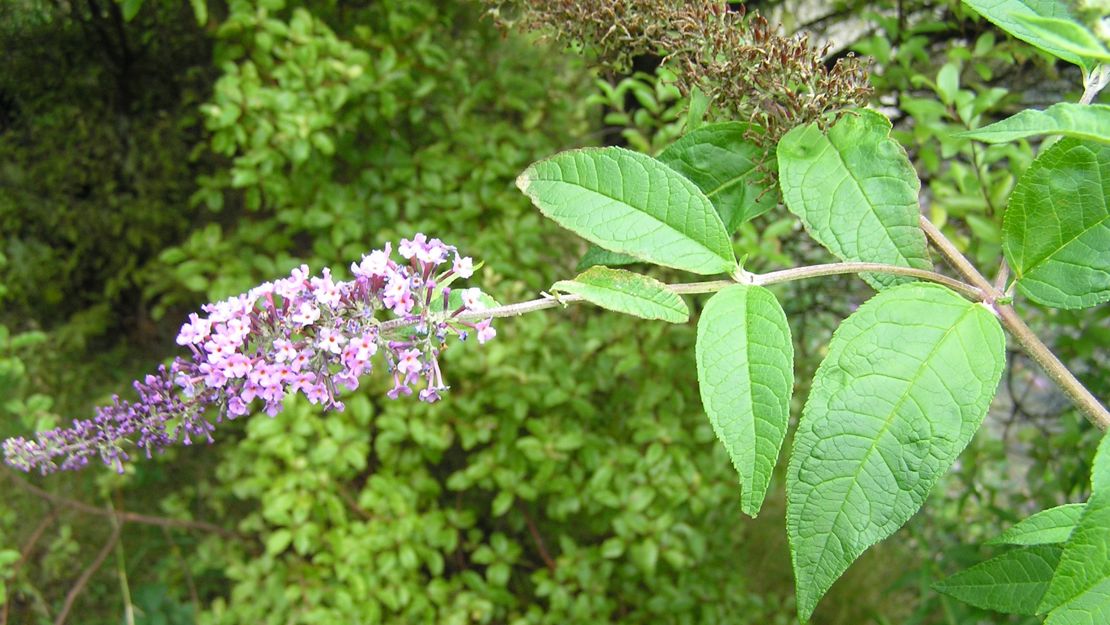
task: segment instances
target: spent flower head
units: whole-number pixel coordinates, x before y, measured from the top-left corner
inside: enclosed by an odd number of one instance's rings
[[[133,384],[138,399],[130,402],[116,396],[91,419],[73,421],[72,425],[38,433],[32,441],[22,437],[5,440],[2,447],[6,463],[18,469],[45,473],[82,468],[95,456],[122,472],[132,444],[149,456],[175,443],[212,442],[216,425],[262,409],[272,417],[281,412],[285,398],[298,394],[327,409],[342,410],[341,391],[357,389],[360,377],[372,371],[375,357],[394,380],[389,398],[414,394],[427,403],[437,401],[447,389],[439,363],[439,355],[452,335],[464,340],[474,330],[482,344],[494,336],[491,319],[472,314],[482,308],[478,289],[464,289],[463,305],[451,311],[449,280],[471,275],[474,262],[439,240],[418,234],[397,246],[403,262],[393,260],[389,243],[351,265],[352,281],[336,281],[328,268],[313,277],[305,265],[295,268],[287,278],[263,284],[243,294],[201,307],[204,314],[191,313],[175,341],[189,352]]]

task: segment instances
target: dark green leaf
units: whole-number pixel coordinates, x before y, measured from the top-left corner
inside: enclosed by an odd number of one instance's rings
[[[1036,613],[1040,601],[1047,589],[1062,551],[1061,547],[1053,545],[1040,545],[1015,549],[962,571],[934,585],[935,589],[976,607],[1011,614],[1032,615]]]
[[[659,155],[658,159],[695,183],[712,202],[729,232],[734,232],[743,223],[773,208],[777,202],[777,193],[760,182],[766,175],[756,167],[766,159],[766,151],[749,140],[747,134],[761,131],[749,124],[738,122],[725,122],[705,125],[678,140]]]
[[[1010,198],[1004,220],[1003,250],[1023,293],[1039,303],[1060,308],[1079,308],[1091,306],[1110,300],[1110,214],[1107,198],[1110,194],[1110,145],[1067,138],[1055,144],[1041,154],[1019,180]]]

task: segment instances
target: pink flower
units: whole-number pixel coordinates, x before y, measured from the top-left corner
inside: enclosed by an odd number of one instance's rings
[[[463,305],[466,310],[470,311],[483,310],[485,307],[481,300],[481,291],[477,288],[468,288],[460,291],[460,294]]]
[[[312,325],[320,318],[320,312],[316,305],[311,302],[302,302],[297,313],[292,316],[292,321],[299,326],[303,327]]]
[[[322,328],[318,334],[317,345],[322,350],[335,354],[341,354],[342,346],[346,341],[345,337],[338,331],[331,328]]]
[[[333,308],[337,307],[340,302],[342,293],[341,287],[333,282],[330,274],[330,270],[326,268],[322,272],[322,277],[318,278],[312,277],[311,282],[314,298],[321,304]]]
[[[384,277],[390,268],[392,261],[390,260],[391,248],[391,244],[387,243],[383,250],[377,250],[368,255],[363,255],[361,263],[357,264],[352,263],[351,268],[352,274],[357,277],[374,278]]]
[[[252,370],[252,362],[247,356],[237,353],[233,353],[224,360],[222,364],[225,374],[232,378],[243,378]]]
[[[396,370],[407,377],[418,375],[422,369],[423,365],[420,359],[421,351],[414,349],[407,349],[400,352],[398,361],[396,366]]]
[[[279,338],[274,340],[273,344],[275,361],[280,362],[289,362],[295,359],[298,354],[291,341]]]
[[[485,319],[485,320],[478,322],[475,327],[477,331],[477,337],[480,344],[483,344],[492,339],[496,336],[496,330],[491,325],[492,319]]]
[[[398,248],[399,254],[406,259],[411,259],[422,249],[427,245],[427,236],[421,233],[416,233],[412,240],[402,239]]]
[[[452,267],[452,271],[460,277],[465,279],[471,277],[474,271],[474,267],[472,259],[469,257],[461,257],[456,254]]]
[[[177,344],[182,346],[203,343],[207,338],[210,332],[211,322],[207,319],[201,319],[196,313],[192,313],[188,316],[190,321],[182,326],[176,340]]]

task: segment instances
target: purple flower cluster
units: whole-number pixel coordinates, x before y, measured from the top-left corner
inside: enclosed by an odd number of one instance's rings
[[[464,341],[472,331],[481,344],[496,336],[490,318],[482,318],[484,296],[476,287],[454,291],[448,285],[458,278],[469,278],[475,270],[473,261],[442,241],[419,234],[397,246],[403,262],[394,262],[390,243],[351,265],[352,281],[335,281],[327,268],[318,276],[311,276],[305,264],[294,270],[288,278],[262,284],[246,293],[202,308],[204,315],[191,314],[176,338],[191,353],[133,384],[139,400],[133,402],[114,397],[110,405],[98,408],[92,420],[74,420],[71,426],[38,433],[34,441],[14,437],[2,443],[6,463],[25,472],[37,469],[44,473],[82,468],[95,455],[121,472],[130,456],[124,448],[130,440],[148,456],[172,444],[212,439],[215,424],[207,415],[214,411],[216,423],[249,414],[256,405],[273,417],[281,411],[285,398],[298,393],[328,409],[342,410],[341,391],[357,389],[360,377],[372,371],[377,356],[394,382],[389,398],[412,394],[417,387],[420,400],[435,402],[447,388],[437,358],[452,333]]]

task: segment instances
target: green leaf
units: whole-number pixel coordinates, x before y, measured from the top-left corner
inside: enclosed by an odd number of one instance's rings
[[[1078,524],[1065,546],[1059,564],[1039,607],[1040,612],[1050,611],[1045,625],[1100,625],[1106,623],[1110,612],[1110,560],[1107,556],[1110,551],[1110,490],[1102,490],[1094,493],[1088,501]]]
[[[634,264],[642,262],[640,259],[624,254],[609,251],[596,245],[591,244],[577,264],[576,271],[580,272],[594,266],[620,266]]]
[[[202,27],[206,25],[208,20],[208,15],[207,0],[189,0],[192,7],[197,24]]]
[[[949,62],[944,65],[937,74],[937,93],[943,103],[949,105],[953,103],[959,90],[959,66],[953,62]]]
[[[597,266],[589,269],[572,280],[559,281],[552,286],[552,290],[579,295],[585,300],[603,308],[651,320],[661,320],[671,323],[683,323],[688,320],[689,312],[685,303],[679,295],[668,289],[665,284],[647,276],[623,270]]]
[[[787,207],[798,216],[813,237],[841,260],[884,263],[924,269],[931,268],[924,235],[919,226],[918,194],[920,182],[903,148],[889,137],[890,122],[882,115],[868,109],[843,116],[826,134],[815,124],[794,128],[780,140],[777,151],[782,191]],[[877,288],[909,281],[897,276],[864,274],[865,279]]]
[[[1074,20],[1034,15],[1015,14],[1013,17],[1024,24],[1028,29],[1036,34],[1040,41],[1045,42],[1058,49],[1072,53],[1083,59],[1091,59],[1104,63],[1110,61],[1110,53],[1099,39],[1087,28]]]
[[[920,508],[934,484],[951,465],[979,427],[997,387],[1004,365],[1005,340],[997,319],[985,306],[967,301],[937,284],[912,283],[885,290],[864,304],[838,327],[817,373],[796,434],[787,477],[787,526],[797,587],[797,603],[802,620],[808,618],[820,598],[851,563],[869,547],[892,534]]]
[[[1110,143],[1110,105],[1083,105],[1071,103],[1058,103],[1044,110],[1026,110],[1006,119],[982,128],[956,134],[965,137],[988,143],[1003,143],[1038,135],[1061,135],[1106,143]]]
[[[1034,545],[1065,543],[1078,522],[1085,504],[1067,504],[1038,512],[1024,519],[987,543],[988,544]]]
[[[1067,6],[1058,0],[964,0],[964,3],[972,8],[986,19],[1011,35],[1063,60],[1089,70],[1094,66],[1094,62],[1084,58],[1068,49],[1057,46],[1054,38],[1046,39],[1042,30],[1032,28],[1025,18],[1035,17],[1071,19]]]
[[[292,541],[292,532],[286,528],[281,528],[271,533],[265,540],[266,552],[270,555],[276,555],[288,548]]]
[[[729,232],[735,232],[742,223],[768,211],[777,204],[777,194],[758,182],[766,175],[756,168],[766,157],[766,150],[747,139],[749,132],[763,132],[750,124],[738,122],[724,122],[705,125],[687,134],[659,154],[659,160],[695,183],[711,201]]]
[[[1046,149],[1019,179],[1010,197],[1004,218],[1003,249],[1006,259],[1014,271],[1019,289],[1031,299],[1045,305],[1062,308],[1079,308],[1091,306],[1110,300],[1110,212],[1107,199],[1110,194],[1110,145],[1087,142],[1066,138]]]
[[[688,131],[692,131],[696,130],[702,125],[708,110],[711,104],[711,100],[702,90],[695,86],[692,89],[690,95],[686,126]]]
[[[1052,578],[1054,569],[1060,558],[1062,548],[1054,545],[1041,545],[1016,549],[971,567],[933,585],[934,589],[976,607],[1010,614],[1033,615]]]
[[[1110,488],[1110,434],[1104,434],[1096,453],[1093,463],[1091,478],[1092,492],[1099,492]]]
[[[118,0],[120,7],[122,18],[127,22],[131,21],[136,16],[143,4],[144,0]]]
[[[648,156],[620,148],[574,150],[561,153],[532,165],[517,180],[517,185],[546,216],[590,241],[612,251],[628,254],[646,261],[703,275],[732,272],[736,263],[728,233],[708,198],[690,181],[662,163]]]
[[[757,515],[764,499],[786,431],[789,418],[789,406],[793,385],[793,345],[785,314],[774,295],[764,287],[735,285],[718,292],[708,302],[698,323],[696,350],[699,386],[703,405],[716,434],[727,450],[743,486],[741,509],[753,518]]]

